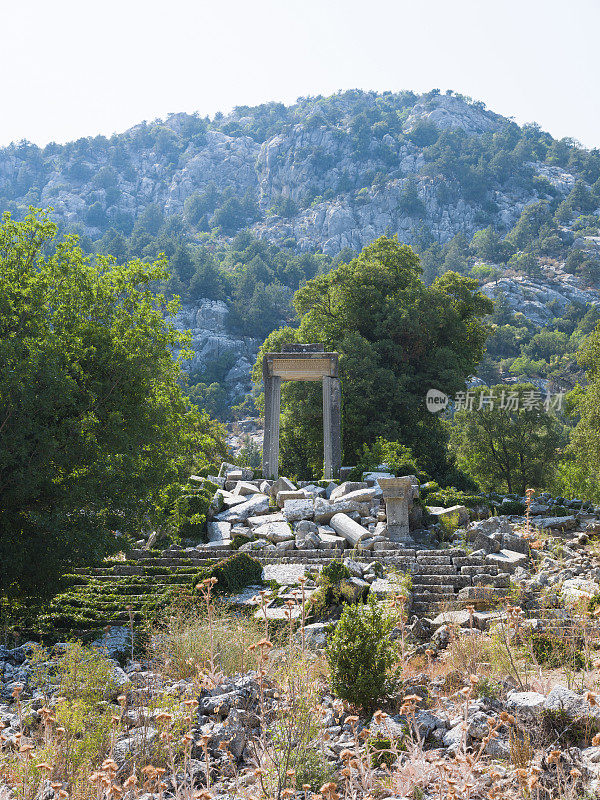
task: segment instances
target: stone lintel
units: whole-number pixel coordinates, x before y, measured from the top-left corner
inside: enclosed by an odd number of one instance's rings
[[[338,354],[321,352],[287,352],[285,353],[269,353],[264,356],[264,373],[271,376],[277,376],[284,380],[300,380],[317,381],[325,377],[338,377]]]

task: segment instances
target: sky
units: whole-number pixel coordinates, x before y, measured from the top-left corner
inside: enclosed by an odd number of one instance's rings
[[[265,0],[75,0],[0,0],[0,56],[2,111],[0,115],[0,146],[24,139],[40,145],[123,131],[141,121],[162,118],[173,112],[199,112],[204,115],[269,101],[294,102],[299,96],[326,95],[350,88],[423,91],[451,89],[486,103],[487,107],[521,123],[536,122],[556,137],[570,136],[588,147],[600,147],[600,0]]]

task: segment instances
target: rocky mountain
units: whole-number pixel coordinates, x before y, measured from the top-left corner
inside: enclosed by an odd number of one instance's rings
[[[84,248],[112,252],[117,258],[154,256],[162,250],[172,259],[176,275],[168,290],[185,301],[176,324],[192,330],[195,357],[189,368],[201,376],[221,362],[217,383],[227,386],[231,399],[248,388],[248,367],[268,330],[291,318],[290,299],[300,282],[350,256],[382,234],[395,234],[415,247],[422,258],[426,281],[449,268],[478,277],[488,295],[505,298],[510,308],[538,327],[551,325],[574,305],[583,308],[597,301],[600,278],[600,152],[584,150],[571,140],[557,141],[534,125],[521,126],[460,95],[349,91],[328,97],[301,98],[294,106],[271,103],[205,119],[180,113],[109,137],[98,136],[41,148],[23,141],[0,150],[0,208],[22,216],[29,206],[53,208],[53,217],[65,231],[79,232]],[[238,245],[242,230],[265,246]]]

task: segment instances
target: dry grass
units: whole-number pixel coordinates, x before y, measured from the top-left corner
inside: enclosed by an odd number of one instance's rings
[[[584,796],[560,762],[553,763],[505,711],[490,720],[488,734],[467,748],[466,723],[483,678],[506,679],[537,690],[545,674],[531,658],[518,609],[508,607],[506,619],[487,634],[476,629],[452,630],[448,649],[438,658],[430,652],[410,659],[399,645],[398,658],[405,679],[417,674],[439,686],[439,677],[448,677],[446,689],[430,693],[426,704],[431,709],[447,707],[449,700],[464,723],[462,740],[452,756],[427,748],[416,721],[419,698],[411,693],[403,697],[401,711],[408,723],[402,743],[391,737],[386,768],[374,766],[367,742],[372,733],[360,729],[358,716],[345,716],[344,723],[350,734],[336,775],[324,755],[328,746],[321,700],[327,689],[327,662],[304,649],[304,636],[290,623],[277,640],[263,623],[212,601],[210,582],[203,586],[204,598],[196,609],[173,609],[151,636],[150,658],[157,679],[192,679],[192,696],[181,700],[158,690],[148,702],[151,686],[139,687],[119,697],[118,703],[106,702],[107,664],[82,646],[70,652],[60,670],[62,699],[42,709],[43,724],[35,728],[22,719],[16,746],[6,746],[0,755],[0,775],[13,789],[18,800],[35,800],[48,780],[55,788],[54,800],[137,800],[148,790],[158,800],[168,791],[177,800],[210,800],[214,793],[210,777],[201,792],[188,775],[193,742],[198,740],[196,726],[197,689],[215,684],[224,676],[255,669],[259,689],[258,725],[251,740],[255,766],[238,775],[238,766],[225,747],[227,763],[218,768],[234,782],[230,794],[240,800],[287,800],[293,797],[315,800],[360,800],[390,796],[447,800],[572,800]],[[144,704],[153,718],[141,727],[157,726],[160,735],[118,769],[113,759],[115,741],[127,731],[126,716],[141,712]],[[496,772],[486,752],[487,745],[500,734],[510,740],[510,760],[502,772]],[[564,770],[549,792],[538,783],[542,770]],[[201,738],[205,776],[215,772],[206,740]],[[579,685],[595,689],[597,674],[584,670]],[[385,732],[387,715],[380,711],[374,716]],[[23,711],[18,693],[15,699],[18,715]],[[172,786],[165,781],[168,774],[176,776]]]
[[[150,653],[157,669],[165,675],[175,679],[188,679],[210,668],[211,642],[216,668],[226,676],[256,668],[259,660],[258,654],[249,648],[261,638],[263,629],[259,622],[240,612],[235,612],[220,604],[214,609],[212,623],[212,638],[206,611],[179,612],[169,615],[160,630],[153,634]]]

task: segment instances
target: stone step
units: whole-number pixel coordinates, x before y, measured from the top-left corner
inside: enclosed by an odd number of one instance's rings
[[[426,575],[436,575],[440,576],[445,575],[458,575],[458,570],[452,565],[433,565],[417,564],[415,569],[413,572],[413,576]]]
[[[419,587],[418,591],[413,591],[412,593],[413,599],[421,600],[422,599],[431,597],[434,599],[440,599],[440,597],[457,597],[454,586],[443,586]]]
[[[460,568],[460,573],[464,575],[476,576],[477,575],[491,575],[493,576],[498,574],[498,570],[497,567],[491,566],[465,566]]]
[[[412,613],[422,616],[433,616],[448,608],[453,610],[454,606],[453,602],[440,603],[432,602],[413,602],[411,609]]]
[[[467,555],[466,551],[461,548],[443,548],[445,549],[437,550],[433,549],[419,550],[416,553],[417,558],[422,557],[426,557],[434,555],[452,558],[459,557],[463,557]]]
[[[471,579],[467,576],[453,575],[445,575],[441,576],[437,575],[417,575],[412,578],[412,585],[415,590],[420,586],[439,586],[443,579],[443,585],[461,588],[471,584]]]
[[[417,556],[417,564],[430,565],[432,566],[437,565],[445,565],[452,566],[452,561],[451,557],[444,555],[429,555],[427,556]]]
[[[483,566],[485,563],[483,556],[465,556],[463,557],[456,557],[452,559],[453,563],[455,567],[476,566]]]

